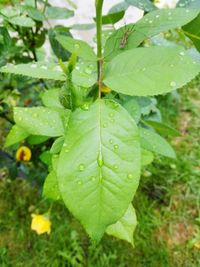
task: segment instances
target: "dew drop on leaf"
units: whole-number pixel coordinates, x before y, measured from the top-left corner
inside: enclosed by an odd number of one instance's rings
[[[176,86],[176,82],[174,81],[173,80],[170,84],[171,87],[175,87]]]
[[[119,148],[120,147],[116,144],[115,143],[114,148],[115,150]]]
[[[127,175],[128,179],[132,179],[133,177],[133,175],[131,174],[129,174]]]
[[[79,44],[75,44],[74,47],[75,49],[79,49],[80,48]]]
[[[100,168],[103,166],[103,162],[102,155],[100,152],[97,159],[97,162]]]
[[[83,183],[80,181],[78,181],[77,184],[80,185]]]
[[[107,123],[104,123],[103,126],[103,128],[106,128],[107,127]]]
[[[79,166],[79,170],[82,171],[85,169],[85,165],[84,164],[80,164]]]
[[[111,138],[109,141],[110,144],[113,144],[113,140]]]

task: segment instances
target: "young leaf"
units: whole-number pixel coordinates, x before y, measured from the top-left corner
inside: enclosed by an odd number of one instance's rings
[[[115,57],[107,66],[104,77],[104,83],[115,91],[118,92],[129,95],[142,96],[148,96],[162,94],[166,93],[181,87],[187,83],[197,75],[200,71],[200,64],[192,60],[182,48],[178,47],[151,47],[147,48],[140,48],[129,50]]]
[[[56,201],[62,198],[59,191],[57,177],[56,178],[56,173],[53,169],[48,175],[45,180],[43,188],[43,196],[46,198],[52,199],[52,200]]]
[[[153,10],[157,8],[156,7],[150,0],[126,0],[126,2],[130,5],[134,5],[132,6],[138,7],[138,8],[148,12]]]
[[[48,140],[50,138],[46,136],[35,135],[31,135],[27,138],[27,142],[32,145],[40,144]]]
[[[31,28],[35,26],[35,23],[31,18],[23,16],[15,16],[17,17],[10,18],[9,21],[11,24],[16,25],[22,27],[29,27]]]
[[[42,62],[38,62],[36,63],[21,64],[15,65],[10,64],[6,66],[5,66],[0,69],[0,72],[7,73],[11,73],[17,75],[21,75],[28,76],[33,78],[42,79],[48,79],[64,81],[66,80],[66,77],[58,65],[52,64],[47,64]]]
[[[125,13],[125,11],[121,10],[123,11],[119,11],[114,13],[109,13],[106,15],[102,16],[102,24],[106,25],[107,24],[114,24],[118,22],[118,21],[122,19]]]
[[[187,10],[183,8],[176,8],[178,9],[167,10],[169,9],[156,10],[151,12],[146,15],[140,20],[135,24],[130,24],[123,27],[114,32],[107,40],[105,46],[105,53],[104,51],[106,61],[110,60],[117,55],[125,51],[125,50],[129,50],[138,46],[146,39],[165,31],[179,27],[188,23],[198,15],[198,10]]]
[[[50,148],[50,153],[52,154],[56,154],[60,152],[63,146],[64,142],[64,137],[62,136],[58,138],[57,138],[52,145],[51,150]]]
[[[164,156],[172,158],[176,158],[176,155],[173,149],[169,143],[163,138],[161,136],[154,132],[144,128],[140,128],[141,146],[145,149],[156,153]]]
[[[43,107],[21,108],[18,107],[14,108],[14,119],[17,125],[24,128],[27,132],[33,135],[53,136],[60,136],[64,134],[64,127],[63,122],[61,117],[63,112],[65,112],[65,116],[69,116],[68,112],[63,110],[59,111],[57,111],[53,109]]]
[[[56,39],[63,47],[72,53],[75,52],[77,56],[85,59],[89,61],[96,61],[96,56],[92,48],[85,42],[81,40],[74,39],[70,37],[63,36],[59,35],[61,36],[57,36]]]
[[[141,117],[141,109],[139,104],[136,99],[131,98],[123,104],[123,106],[129,113],[133,118],[134,119],[136,123],[138,123]]]
[[[59,88],[56,88],[48,90],[41,94],[41,98],[43,103],[46,107],[53,108],[63,108],[63,107],[60,102],[59,99],[59,97],[61,89]]]
[[[46,9],[45,15],[47,19],[66,19],[74,16],[74,11],[70,10],[66,8],[60,7],[56,7],[48,6]]]
[[[76,218],[79,219],[92,239],[96,240],[100,240],[107,226],[114,223],[122,217],[133,197],[139,182],[140,170],[140,146],[137,126],[126,110],[116,103],[110,100],[98,100],[90,106],[89,110],[85,111],[78,109],[71,115],[68,126],[63,147],[59,158],[57,174],[60,192],[66,205]]]
[[[108,234],[120,239],[124,240],[128,242],[133,246],[134,246],[133,239],[133,234],[135,230],[137,223],[137,219],[136,215],[135,210],[132,205],[133,204],[130,204],[127,210],[120,220],[119,220],[114,224],[107,227],[106,232]]]
[[[157,131],[161,134],[166,135],[168,135],[177,136],[181,134],[175,129],[171,127],[170,126],[160,122],[149,120],[145,120],[144,123],[150,126],[151,126]]]
[[[141,149],[141,165],[144,166],[149,165],[151,162],[152,164],[152,162],[154,158],[154,156],[152,152],[145,149]]]
[[[25,139],[30,135],[26,130],[21,127],[17,125],[14,125],[11,129],[8,135],[7,136],[5,146],[6,147],[10,146],[21,141]]]

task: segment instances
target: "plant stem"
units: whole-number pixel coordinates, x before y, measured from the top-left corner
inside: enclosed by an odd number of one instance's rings
[[[96,19],[97,43],[97,58],[98,76],[99,98],[101,98],[102,79],[103,60],[102,53],[102,13],[103,1],[105,0],[96,0]]]

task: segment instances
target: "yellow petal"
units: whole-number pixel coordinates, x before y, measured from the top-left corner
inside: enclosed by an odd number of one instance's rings
[[[102,87],[101,90],[101,92],[108,93],[112,91],[111,88],[107,87]]]
[[[38,235],[43,234],[45,233],[50,234],[51,230],[51,222],[48,217],[47,215],[43,214],[44,215],[36,214],[31,214],[32,218],[31,229],[37,233]]]
[[[19,147],[16,153],[16,159],[19,161],[30,161],[31,157],[31,151],[28,147],[24,146],[20,146],[22,147]]]

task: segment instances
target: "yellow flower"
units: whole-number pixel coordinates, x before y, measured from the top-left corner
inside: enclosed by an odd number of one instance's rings
[[[195,242],[197,243],[194,243],[193,247],[200,250],[200,242]]]
[[[31,151],[28,147],[24,146],[20,146],[22,147],[19,147],[16,153],[16,159],[19,161],[30,161],[31,157]]]
[[[37,232],[38,235],[45,233],[50,234],[51,230],[51,221],[49,219],[48,215],[42,214],[44,215],[36,214],[31,214],[32,218],[31,229]]]
[[[101,92],[106,93],[108,93],[112,91],[109,87],[102,87],[101,90]]]

